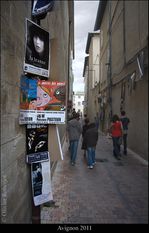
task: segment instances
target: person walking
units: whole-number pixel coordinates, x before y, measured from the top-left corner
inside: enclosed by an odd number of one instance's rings
[[[123,131],[122,124],[118,116],[119,115],[114,114],[116,115],[113,115],[112,119],[112,123],[110,127],[110,130],[109,131],[112,137],[113,143],[113,154],[119,161],[121,156],[120,153],[120,148],[122,136]]]
[[[87,118],[86,117],[85,122],[82,129],[82,144],[81,149],[84,150],[84,159],[86,156],[86,148],[87,150],[86,145],[84,139],[84,137],[85,133],[89,126],[89,119]]]
[[[76,161],[78,145],[80,136],[82,132],[81,124],[80,124],[79,120],[79,116],[77,113],[73,115],[73,119],[69,120],[67,125],[67,129],[69,140],[70,145],[71,165],[74,166]]]
[[[128,126],[130,122],[129,118],[126,116],[126,112],[125,111],[121,111],[121,118],[120,119],[122,123],[123,129],[123,139],[124,153],[123,151],[124,155],[127,155],[127,140],[128,130]]]
[[[95,123],[91,123],[88,127],[88,128],[85,133],[84,138],[84,142],[86,146],[87,150],[87,160],[88,168],[93,169],[93,165],[94,166],[96,162],[95,161],[95,152],[98,139],[98,133]]]

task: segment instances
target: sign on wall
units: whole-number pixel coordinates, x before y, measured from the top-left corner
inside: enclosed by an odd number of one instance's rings
[[[21,76],[21,82],[20,87],[21,85],[20,94],[20,114],[19,123],[22,124],[64,124],[65,122],[66,98],[66,91],[65,82],[39,80],[25,76]]]
[[[39,16],[47,13],[47,12],[52,10],[54,5],[54,0],[34,0],[33,2],[32,15],[35,16]]]
[[[25,55],[24,68],[24,72],[42,76],[45,77],[49,77],[49,51],[50,47],[49,40],[49,33],[43,29],[38,25],[31,21],[27,19],[26,20],[26,48]]]

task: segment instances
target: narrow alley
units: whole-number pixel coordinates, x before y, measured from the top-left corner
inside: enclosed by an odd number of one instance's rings
[[[142,162],[129,150],[127,156],[123,155],[121,160],[116,160],[112,155],[112,140],[101,133],[100,132],[96,152],[96,166],[92,169],[88,169],[81,148],[81,138],[80,141],[76,165],[71,167],[69,159],[68,145],[66,145],[67,149],[67,153],[65,153],[63,161],[59,161],[52,179],[52,187],[54,202],[50,207],[46,207],[46,205],[41,206],[41,223],[44,224],[108,224],[119,224],[123,223],[128,224],[135,224],[148,223],[148,165]]]

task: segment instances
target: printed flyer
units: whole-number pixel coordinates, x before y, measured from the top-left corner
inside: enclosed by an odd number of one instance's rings
[[[31,171],[32,189],[34,205],[37,206],[50,201],[54,199],[53,198],[51,186],[51,177],[50,164],[50,160],[46,162],[42,162],[32,163],[31,166]]]
[[[19,123],[22,124],[65,124],[66,98],[66,89],[65,82],[54,81],[38,80],[34,78],[30,78],[26,76],[22,76],[21,78],[20,91],[20,114]]]

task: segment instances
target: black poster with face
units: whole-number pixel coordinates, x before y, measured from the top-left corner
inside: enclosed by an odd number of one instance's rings
[[[50,47],[50,37],[49,32],[46,31],[38,25],[31,21],[27,19],[26,20],[26,47],[24,65],[24,71],[27,73],[31,73],[37,75],[39,75],[45,77],[49,77],[49,60],[50,60],[49,56],[50,52],[49,53]]]
[[[35,153],[48,151],[48,125],[26,125],[26,146],[27,154],[31,154]]]

